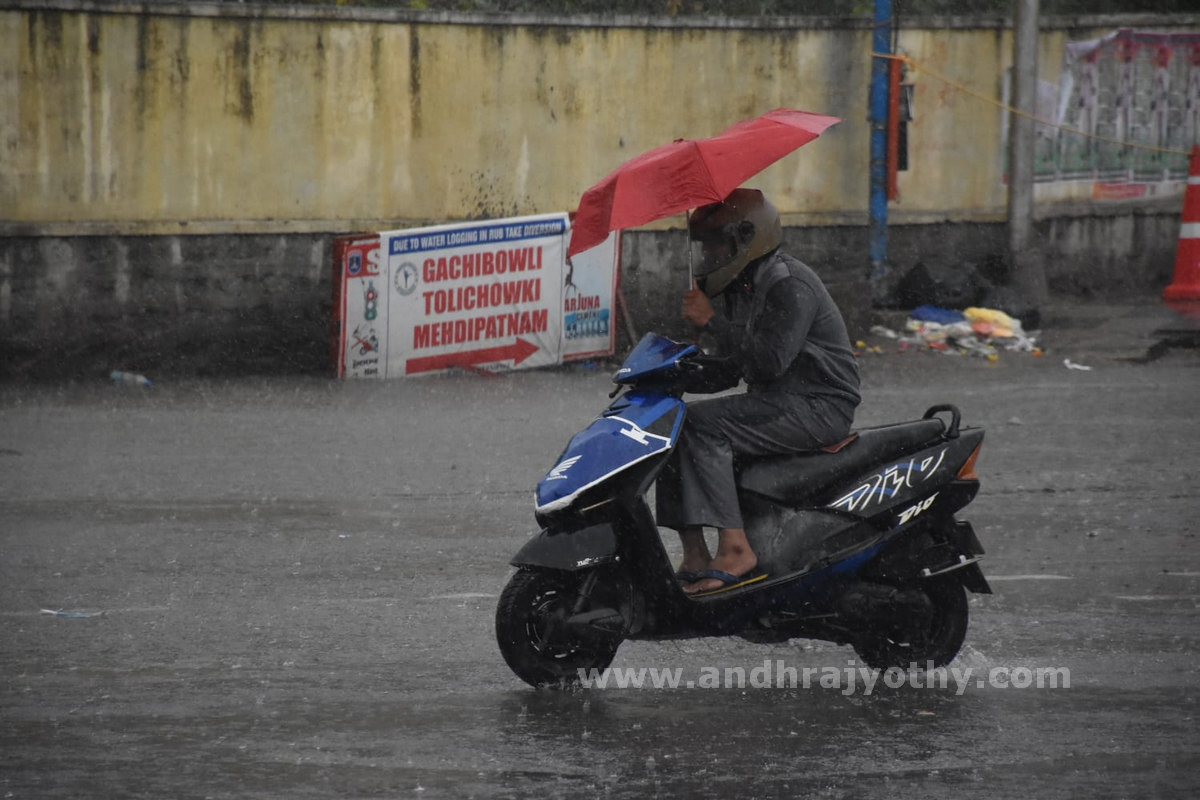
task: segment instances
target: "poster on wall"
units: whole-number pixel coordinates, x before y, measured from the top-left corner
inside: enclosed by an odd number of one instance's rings
[[[385,285],[383,281],[378,234],[338,237],[333,242],[334,267],[336,274],[334,285],[334,364],[337,377],[384,377],[386,355],[385,319],[381,317],[381,290]]]
[[[345,378],[423,376],[455,368],[490,372],[555,365],[568,361],[612,354],[615,344],[613,304],[618,276],[620,233],[614,233],[605,243],[566,262],[565,253],[570,224],[566,213],[389,231],[374,237],[342,237],[335,241],[335,267],[341,271],[340,298],[335,288],[335,317],[340,313],[336,336],[338,375]]]
[[[1200,142],[1200,33],[1163,33],[1122,28],[1098,39],[1066,43],[1058,86],[1046,84],[1039,92],[1039,116],[1062,127],[1038,126],[1035,178],[1040,183],[1092,181],[1092,198],[1118,200],[1149,196],[1158,193],[1178,194],[1187,176],[1188,154],[1193,143]]]
[[[620,249],[619,232],[613,232],[602,244],[576,255],[563,265],[564,275],[562,284],[563,344],[563,360],[575,360],[610,355],[615,351],[615,316],[614,299],[617,295],[617,281],[619,273]]]

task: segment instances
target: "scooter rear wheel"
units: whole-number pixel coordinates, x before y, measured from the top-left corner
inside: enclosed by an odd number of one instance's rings
[[[569,688],[580,683],[579,671],[602,670],[610,666],[621,640],[593,636],[583,637],[564,629],[563,622],[573,611],[585,574],[536,569],[522,569],[515,574],[501,594],[496,612],[496,632],[498,645],[506,662],[516,675],[533,686]]]
[[[883,670],[890,668],[908,669],[912,666],[920,668],[947,666],[957,655],[965,639],[969,616],[966,590],[956,578],[944,577],[939,579],[925,581],[917,586],[927,595],[932,605],[931,613],[900,630],[893,629],[872,632],[854,644],[855,651],[868,666]]]

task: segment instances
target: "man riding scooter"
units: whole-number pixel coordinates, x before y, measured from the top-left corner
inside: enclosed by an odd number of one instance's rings
[[[813,638],[853,647],[864,663],[882,669],[920,664],[947,665],[961,649],[970,619],[966,592],[990,592],[978,562],[984,552],[969,522],[955,516],[975,498],[981,484],[974,470],[985,431],[960,425],[960,411],[951,404],[932,405],[921,418],[847,434],[859,400],[857,371],[843,321],[818,278],[802,263],[777,251],[782,237],[778,214],[756,191],[744,190],[697,212],[689,227],[697,252],[694,289],[684,298],[684,316],[714,337],[721,355],[703,356],[697,346],[646,333],[615,372],[609,405],[569,441],[535,490],[535,516],[540,529],[509,561],[516,569],[502,592],[496,608],[496,641],[513,672],[533,686],[578,685],[582,672],[606,669],[625,640],[655,641],[733,635],[764,643]],[[675,527],[684,542],[683,576],[678,576],[660,536],[660,526]],[[713,392],[734,387],[744,379],[750,391],[687,403],[680,398],[687,391]],[[704,525],[719,529],[715,558],[704,541]],[[646,502],[650,486],[657,485],[658,518]]]
[[[842,317],[820,278],[807,265],[780,251],[782,229],[778,211],[757,189],[736,189],[723,201],[695,209],[688,223],[694,286],[683,295],[682,315],[691,325],[715,339],[717,359],[687,391],[714,394],[746,382],[747,392],[690,402],[678,446],[657,481],[657,524],[678,530],[684,554],[677,576],[690,595],[732,588],[757,579],[757,558],[747,539],[737,497],[734,467],[736,458],[785,454],[815,450],[847,437],[860,399],[857,366]],[[718,529],[718,549],[714,558],[704,536],[704,526]]]

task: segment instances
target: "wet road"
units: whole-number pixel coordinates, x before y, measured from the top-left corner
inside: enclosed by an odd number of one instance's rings
[[[955,401],[969,423],[990,429],[979,468],[985,486],[967,514],[988,551],[984,565],[997,594],[972,598],[967,646],[953,666],[972,679],[939,687],[864,685],[850,649],[803,641],[771,646],[724,640],[624,644],[613,666],[680,670],[685,680],[733,668],[747,674],[745,688],[533,692],[509,673],[494,644],[491,621],[510,557],[532,531],[531,489],[571,434],[606,404],[608,373],[583,367],[486,379],[465,375],[409,381],[339,384],[313,379],[166,382],[150,391],[127,391],[104,383],[0,388],[0,794],[6,797],[415,797],[782,797],[1191,798],[1199,794],[1200,565],[1196,403],[1200,356],[1180,351],[1144,366],[1100,358],[1090,371],[1064,369],[1060,359],[1005,355],[998,364],[933,355],[866,358],[861,426],[918,417],[929,404]],[[807,689],[751,686],[760,666],[813,676]],[[1044,669],[1055,669],[1059,688],[1015,687]]]

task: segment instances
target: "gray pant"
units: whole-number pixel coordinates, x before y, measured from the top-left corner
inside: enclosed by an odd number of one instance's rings
[[[743,525],[735,484],[734,457],[777,455],[817,449],[839,441],[848,435],[853,418],[853,404],[825,396],[770,393],[725,396],[690,402],[678,445],[659,477],[656,486],[658,525],[678,529],[693,526],[741,529]]]

